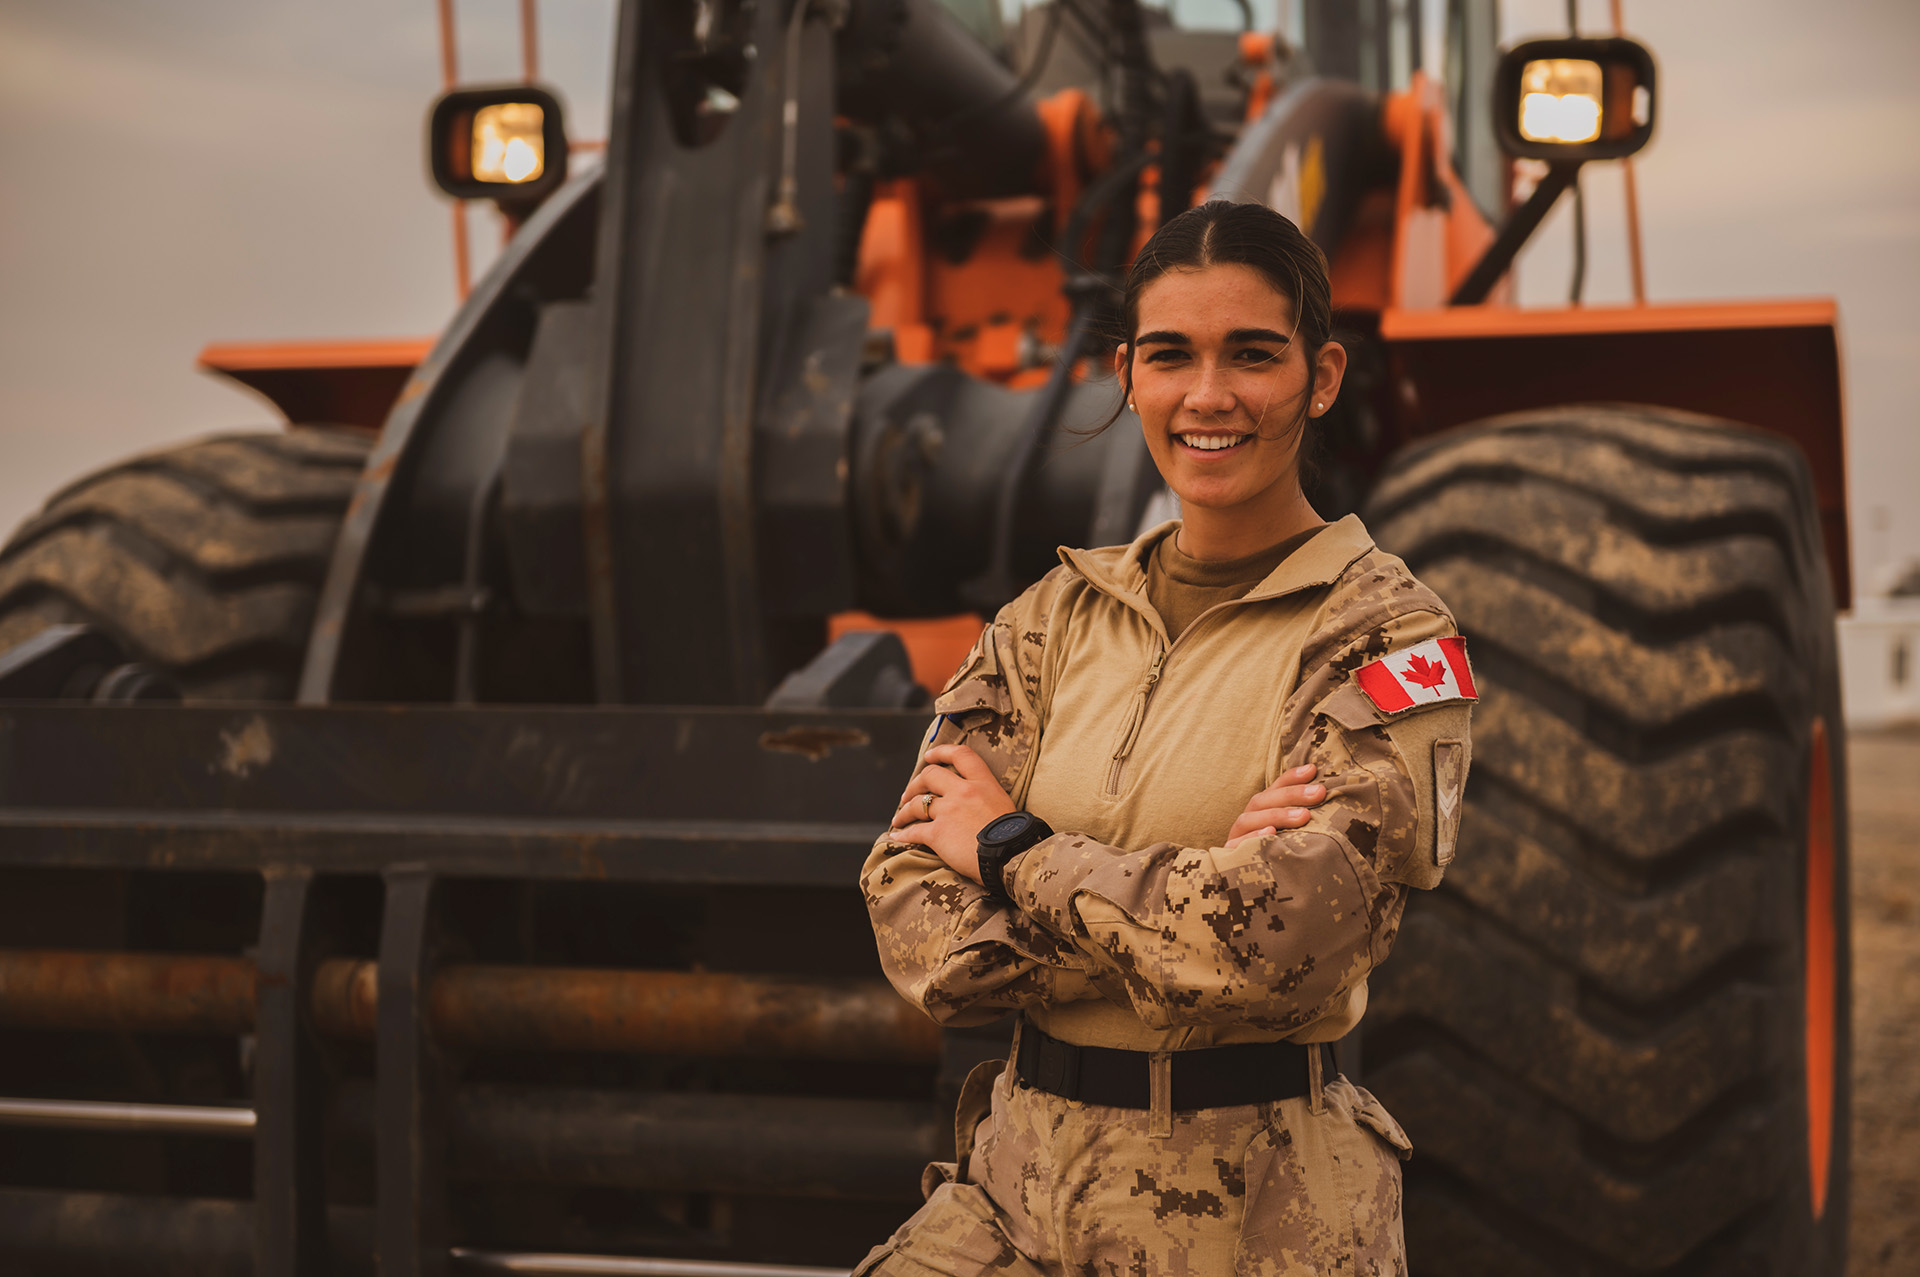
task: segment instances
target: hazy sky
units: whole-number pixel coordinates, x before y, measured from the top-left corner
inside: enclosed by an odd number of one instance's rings
[[[423,173],[422,116],[440,82],[432,0],[0,0],[0,529],[12,527],[60,483],[127,453],[212,429],[271,424],[274,412],[248,393],[193,370],[194,354],[209,341],[432,334],[454,307],[448,210]],[[1655,51],[1661,69],[1659,133],[1638,164],[1649,291],[1654,300],[1832,295],[1841,304],[1857,570],[1865,584],[1920,548],[1920,80],[1920,4],[1905,0],[1626,0],[1627,28]],[[603,135],[612,0],[543,0],[543,69],[567,99],[576,137]],[[1618,167],[1588,166],[1589,302],[1627,299]],[[512,78],[518,67],[516,0],[461,0],[463,74],[469,79]],[[1564,299],[1570,260],[1565,201],[1519,260],[1522,301],[1556,305]],[[1563,0],[1504,0],[1506,35],[1557,34],[1565,20]],[[481,247],[497,237],[488,211],[471,217]],[[1585,0],[1584,25],[1601,30],[1608,6]]]

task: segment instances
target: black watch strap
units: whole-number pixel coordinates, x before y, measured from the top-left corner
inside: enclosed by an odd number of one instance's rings
[[[1005,869],[1012,859],[1052,835],[1053,831],[1044,821],[1028,812],[1020,811],[996,818],[980,832],[978,843],[978,861],[980,880],[990,893],[1001,899],[1007,898],[1004,881]]]

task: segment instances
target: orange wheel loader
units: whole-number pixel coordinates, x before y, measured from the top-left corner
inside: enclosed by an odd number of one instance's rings
[[[570,154],[560,98],[536,85],[456,86],[432,108],[427,153],[446,193],[496,203],[516,233],[431,343],[210,347],[205,364],[262,391],[292,424],[165,449],[98,472],[55,494],[0,554],[0,1267],[39,1274],[842,1273],[913,1208],[923,1165],[951,1150],[954,1091],[970,1064],[1006,1051],[1008,1024],[938,1030],[882,983],[855,874],[916,754],[929,698],[986,616],[1052,565],[1056,545],[1121,543],[1171,510],[1131,416],[1093,439],[1083,429],[1120,406],[1108,363],[1120,280],[1147,234],[1198,199],[1268,201],[1325,249],[1352,368],[1313,498],[1326,518],[1353,510],[1451,604],[1478,660],[1477,761],[1453,872],[1414,904],[1343,1062],[1412,1134],[1404,1216],[1415,1274],[1840,1274],[1847,1201],[1847,848],[1833,612],[1848,590],[1838,352],[1830,302],[1515,308],[1513,256],[1587,164],[1625,162],[1655,131],[1655,63],[1633,40],[1562,37],[1496,48],[1493,0],[1303,0],[1281,31],[1186,29],[1140,0],[1052,0],[1005,21],[998,6],[934,0],[622,0],[605,152]]]

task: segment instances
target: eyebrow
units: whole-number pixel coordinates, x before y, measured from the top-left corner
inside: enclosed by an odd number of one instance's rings
[[[1264,328],[1240,328],[1230,331],[1226,336],[1226,343],[1255,342],[1285,345],[1291,340],[1288,336],[1275,330]],[[1189,337],[1182,333],[1170,330],[1158,330],[1135,337],[1134,345],[1160,344],[1186,346],[1191,344]]]

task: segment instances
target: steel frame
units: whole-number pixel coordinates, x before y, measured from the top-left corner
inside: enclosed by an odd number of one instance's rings
[[[744,1162],[751,1136],[773,1130],[791,1169],[820,1129],[843,1133],[823,1149],[818,1191],[911,1194],[913,1170],[944,1142],[934,1103],[770,1099],[753,1108],[729,1145],[726,1115],[662,1095],[454,1087],[433,1010],[437,978],[524,981],[517,969],[449,962],[442,904],[450,884],[478,880],[610,881],[725,890],[740,885],[854,889],[858,866],[910,766],[925,719],[914,712],[783,713],[753,709],[75,706],[0,704],[0,874],[23,868],[178,873],[214,870],[260,874],[263,887],[252,1005],[253,1202],[131,1198],[19,1188],[0,1189],[2,1254],[90,1256],[135,1271],[193,1254],[216,1271],[239,1270],[245,1248],[255,1272],[308,1276],[357,1269],[370,1253],[382,1273],[431,1274],[520,1262],[504,1251],[458,1251],[447,1208],[450,1130],[465,1160],[572,1166],[576,1182],[655,1183],[596,1134],[607,1130],[654,1131],[667,1164],[715,1147]],[[84,1007],[47,1019],[62,990],[99,1001],[100,1026],[139,1001],[157,1022],[130,1027],[245,1033],[245,958],[120,954],[0,956],[0,1026],[84,1022]],[[330,1081],[315,1013],[316,983],[346,987],[366,977],[342,959],[331,921],[343,883],[375,874],[383,882],[373,1015],[375,1074],[370,1094]],[[246,1109],[221,1109],[217,1123],[192,1106],[0,1103],[0,1124],[174,1131],[243,1138]],[[345,1126],[371,1136],[376,1173],[372,1212],[329,1206],[322,1147]],[[523,970],[603,993],[627,973]],[[78,1233],[59,1222],[83,1207],[117,1223]],[[120,997],[119,980],[173,989],[172,1000]],[[931,1067],[937,1040],[899,1047]],[[709,1001],[737,996],[718,974]],[[591,1049],[634,1049],[630,1033]]]

